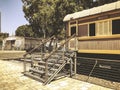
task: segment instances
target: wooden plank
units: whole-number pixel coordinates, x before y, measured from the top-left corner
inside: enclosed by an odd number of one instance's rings
[[[112,35],[108,36],[109,35],[97,36],[85,37],[78,37],[79,42],[80,41],[91,40],[104,39],[113,39],[120,38],[120,34],[116,35]]]
[[[78,50],[79,53],[86,53],[99,54],[118,54],[119,55],[120,54],[120,50]]]

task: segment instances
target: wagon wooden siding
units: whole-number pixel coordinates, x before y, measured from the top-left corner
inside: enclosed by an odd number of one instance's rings
[[[120,1],[118,1],[113,3],[103,5],[103,6],[96,7],[89,9],[78,12],[77,12],[70,14],[66,15],[63,21],[65,21],[67,25],[66,24],[67,31],[67,35],[70,36],[71,36],[73,32],[77,32],[76,33],[78,40],[76,46],[77,44],[78,51],[83,50],[91,50],[92,53],[92,50],[120,50],[120,33],[119,29],[120,29],[119,25],[120,21]],[[75,43],[72,39],[69,43],[69,48],[72,49],[75,47]]]
[[[68,48],[72,50],[77,50],[77,70],[76,70],[78,74],[82,74],[95,77],[106,79],[111,81],[120,82],[120,72],[119,74],[120,68],[120,1],[118,1],[113,3],[102,5],[103,6],[96,7],[78,12],[66,15],[63,21],[68,25],[67,28],[68,28],[67,31],[68,31],[67,35],[70,36],[75,33],[76,33],[77,37],[76,37],[73,39],[69,41],[69,46]],[[75,38],[77,38],[77,40],[76,40]]]
[[[78,28],[78,35],[79,37],[84,36],[88,36],[88,25],[86,24],[82,25],[79,25]]]
[[[78,49],[81,50],[120,50],[120,37],[115,37],[117,38],[98,38],[94,39],[96,38],[92,39],[85,39],[79,38],[78,41],[79,39],[78,45]]]

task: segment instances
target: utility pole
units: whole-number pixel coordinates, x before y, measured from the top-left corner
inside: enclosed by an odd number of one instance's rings
[[[1,32],[1,11],[0,13],[0,34]]]

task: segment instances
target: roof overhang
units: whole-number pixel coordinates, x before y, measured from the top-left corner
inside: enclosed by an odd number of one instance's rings
[[[78,12],[77,12],[70,14],[66,15],[63,20],[64,22],[69,21],[72,19],[72,20],[84,17],[97,14],[104,12],[106,12],[114,10],[120,9],[120,1],[119,1],[112,3],[103,5],[98,7],[96,7],[89,9]]]

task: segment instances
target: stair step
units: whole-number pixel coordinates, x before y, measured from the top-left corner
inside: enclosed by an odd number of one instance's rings
[[[74,55],[74,53],[65,53],[65,56],[69,57],[73,57]]]
[[[39,61],[39,63],[44,64],[45,64],[45,61],[41,61],[43,60]]]
[[[45,66],[41,65],[37,66],[38,67],[44,69],[45,69]]]
[[[55,55],[57,54],[58,55],[63,55],[65,53],[61,52],[56,52]]]
[[[38,76],[34,75],[29,72],[25,72],[24,75],[34,79],[38,81],[44,82],[46,81]]]
[[[56,71],[58,69],[53,68],[49,69],[52,71]]]
[[[63,52],[63,50],[57,50],[57,52]]]
[[[24,61],[31,63],[29,62],[31,62],[31,59],[25,59],[23,58],[19,60]]]
[[[36,57],[33,59],[36,61],[40,61],[43,60],[39,57],[40,58]]]
[[[60,67],[62,65],[60,64],[55,64],[55,66]]]
[[[56,58],[54,59],[58,58],[61,58],[62,55],[55,54],[50,57],[52,58]]]
[[[38,70],[31,68],[30,71],[40,74],[44,74],[46,72]]]
[[[53,63],[57,60],[55,58],[51,58],[47,61],[49,62],[53,62]]]
[[[58,63],[61,64],[65,61],[63,60],[59,60]]]
[[[39,64],[41,64],[45,65],[45,62],[43,61],[39,61]],[[48,61],[48,65],[53,65],[53,63],[49,62]]]

